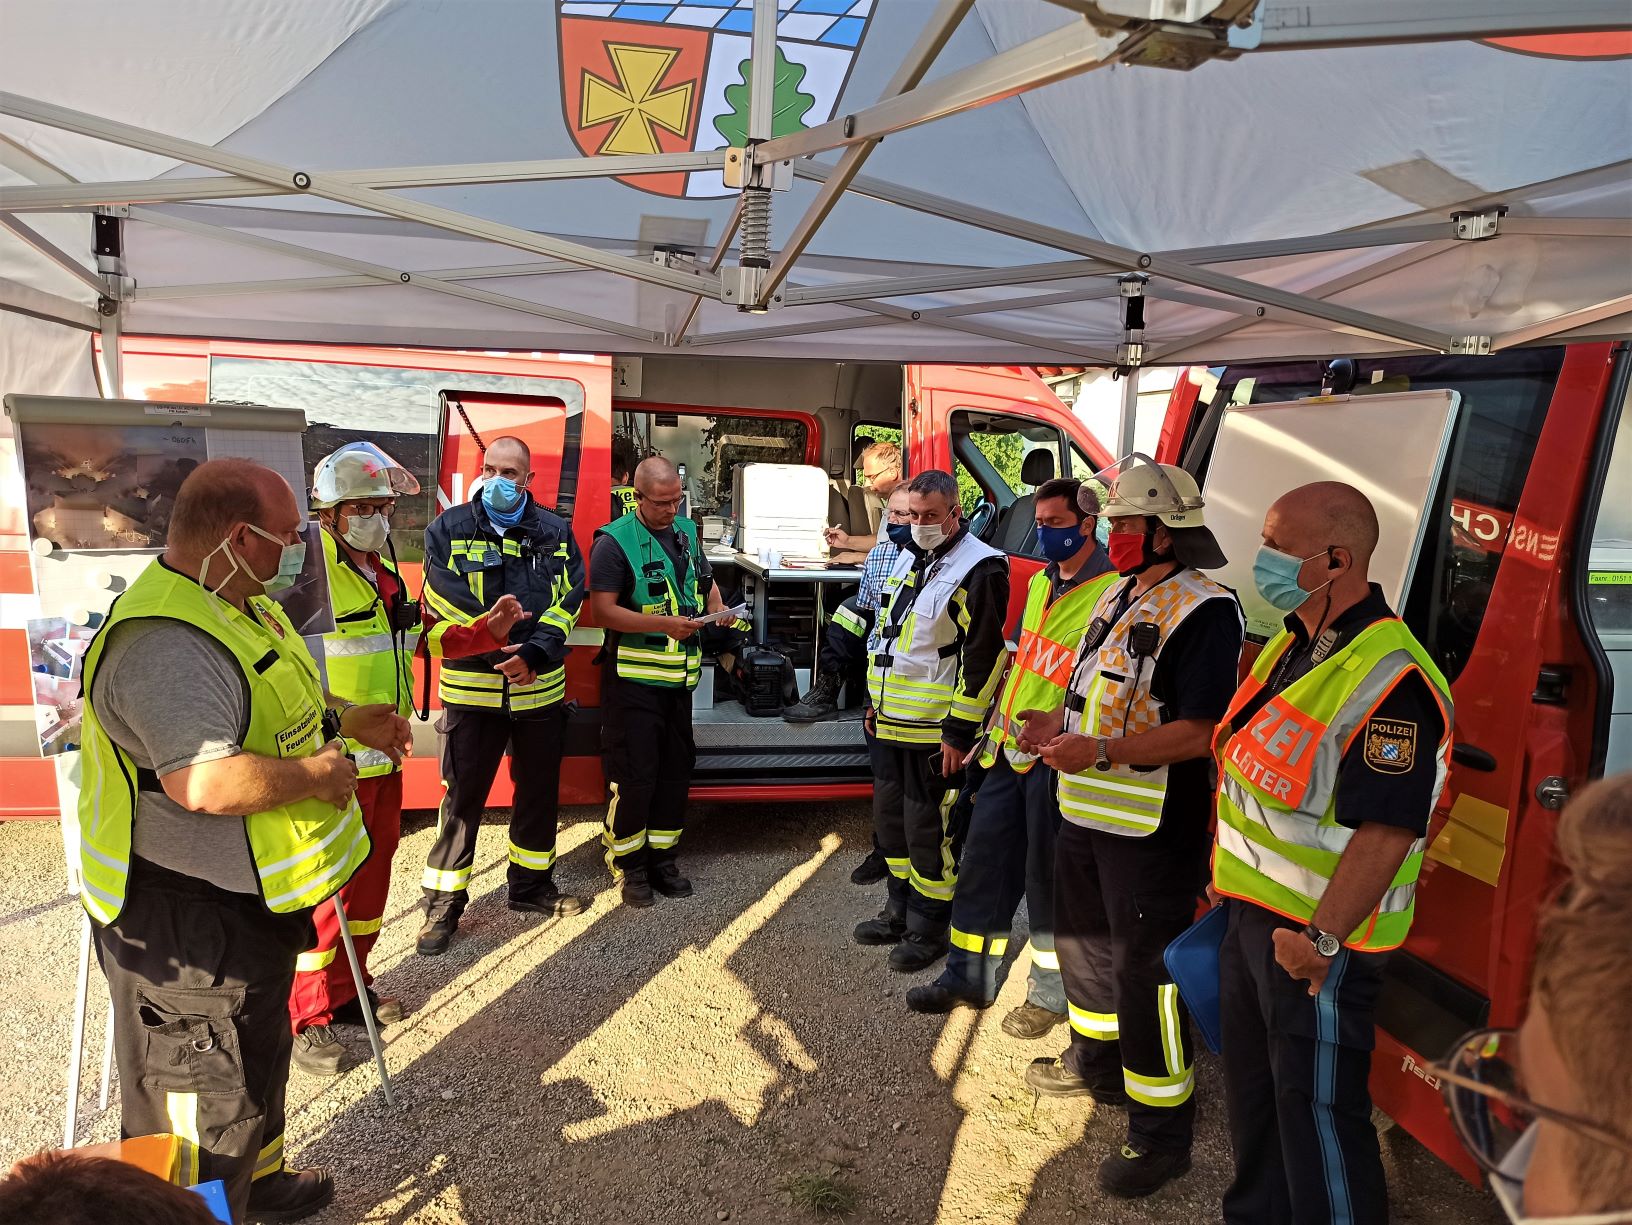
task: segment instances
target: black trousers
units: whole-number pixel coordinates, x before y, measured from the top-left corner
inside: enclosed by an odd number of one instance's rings
[[[938,939],[946,939],[957,876],[953,845],[957,836],[955,808],[962,776],[944,777],[940,774],[941,746],[921,747],[878,738],[874,743],[873,761],[875,768],[873,805],[875,837],[887,863],[888,912],[905,920],[908,930]]]
[[[866,659],[866,635],[871,628],[877,612],[863,609],[858,606],[854,595],[842,602],[833,618],[828,621],[818,655],[818,671],[847,677],[862,667]],[[856,632],[858,624],[862,629],[861,633]]]
[[[1223,1198],[1224,1221],[1244,1225],[1380,1225],[1388,1220],[1386,1187],[1368,1089],[1376,1009],[1386,955],[1339,951],[1318,997],[1309,996],[1306,982],[1293,980],[1274,959],[1273,932],[1278,928],[1302,929],[1303,925],[1249,903],[1232,899],[1227,932],[1220,954],[1223,1067],[1229,1124],[1235,1156],[1235,1179]]]
[[[1024,774],[1016,772],[1001,751],[984,775],[974,798],[967,840],[958,858],[959,872],[950,918],[952,947],[938,983],[963,995],[991,1002],[1000,991],[1012,959],[1007,956],[1012,923],[1022,896],[1026,900],[1030,922],[1031,962],[1027,1002],[1059,1014],[1067,1011],[1054,940],[1054,854],[1060,820],[1054,772],[1037,762]]]
[[[1205,864],[1205,843],[1200,837],[1175,838],[1165,827],[1146,837],[1129,838],[1062,822],[1055,852],[1055,940],[1068,1006],[1071,1040],[1063,1061],[1097,1089],[1126,1092],[1130,1100],[1128,1139],[1162,1151],[1188,1151],[1194,1131],[1193,1052],[1188,1013],[1162,960],[1167,945],[1193,923]]]
[[[519,899],[552,890],[559,807],[559,781],[566,713],[558,704],[516,716],[504,710],[447,707],[439,724],[442,778],[446,793],[439,813],[437,837],[428,855],[422,883],[427,918],[458,917],[465,908],[481,817],[500,764],[508,748],[514,795],[508,832],[509,851],[508,882],[510,896]]]
[[[611,792],[603,837],[608,867],[616,877],[626,870],[674,861],[683,829],[695,754],[690,690],[646,685],[618,677],[612,662],[603,665],[601,698],[603,769]]]
[[[288,1008],[297,957],[314,939],[310,909],[279,916],[268,911],[259,896],[234,893],[133,856],[124,910],[111,925],[96,929],[97,956],[107,978],[114,1015],[114,1045],[120,1081],[123,1137],[169,1132],[182,1137],[182,1178],[189,1183],[223,1180],[235,1221],[244,1216],[252,1181],[282,1170],[285,1098],[292,1042]]]

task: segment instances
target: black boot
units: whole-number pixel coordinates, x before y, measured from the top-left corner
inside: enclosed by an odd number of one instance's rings
[[[876,846],[850,874],[850,879],[853,884],[864,885],[875,883],[884,879],[888,871],[885,859],[881,851]]]
[[[853,937],[856,943],[875,946],[895,944],[901,941],[905,934],[905,921],[903,917],[894,915],[887,909],[874,918],[858,924],[854,930]]]
[[[1168,1152],[1150,1149],[1146,1144],[1130,1141],[1104,1158],[1097,1170],[1096,1180],[1099,1186],[1109,1194],[1123,1198],[1135,1198],[1150,1195],[1169,1182],[1182,1176],[1191,1169],[1190,1151]]]
[[[901,941],[892,951],[889,957],[889,965],[892,970],[904,973],[916,972],[927,968],[947,955],[949,946],[944,937],[940,938],[917,932],[907,932]]]
[[[427,917],[418,934],[416,949],[419,956],[436,956],[444,953],[457,929],[458,917],[450,914],[435,918]]]
[[[791,723],[810,723],[830,718],[837,712],[839,693],[843,682],[837,673],[823,673],[816,675],[811,687],[800,703],[786,708],[783,713],[784,720]]]
[[[286,1222],[304,1219],[323,1208],[333,1199],[333,1180],[326,1170],[318,1168],[297,1171],[286,1168],[252,1182],[247,1207],[248,1220],[262,1222]]]
[[[653,863],[649,870],[649,883],[654,892],[670,898],[685,898],[693,895],[692,883],[680,873],[675,860],[666,860]]]
[[[382,1027],[402,1021],[406,1014],[406,1009],[400,1000],[394,997],[381,997],[371,986],[367,991],[376,1026]],[[364,1022],[361,1007],[356,997],[332,1011],[332,1023],[364,1027]]]
[[[511,911],[540,913],[553,917],[568,917],[580,914],[587,908],[587,904],[582,898],[562,894],[551,879],[546,879],[537,884],[523,888],[512,883],[509,889],[507,905]]]
[[[338,1075],[347,1064],[347,1051],[328,1024],[307,1026],[294,1036],[291,1058],[293,1065],[309,1075],[326,1078]]]
[[[950,1013],[961,1006],[981,1010],[990,1005],[977,998],[961,993],[936,982],[912,988],[905,995],[906,1004],[910,1010],[922,1013],[939,1014]]]
[[[623,872],[622,887],[622,900],[624,904],[634,908],[647,908],[654,904],[654,893],[647,867],[628,868]]]
[[[1032,1061],[1025,1074],[1025,1082],[1038,1096],[1061,1097],[1092,1096],[1097,1105],[1114,1108],[1127,1108],[1128,1100],[1124,1091],[1119,1088],[1096,1088],[1066,1067],[1062,1059],[1048,1057],[1040,1057]]]

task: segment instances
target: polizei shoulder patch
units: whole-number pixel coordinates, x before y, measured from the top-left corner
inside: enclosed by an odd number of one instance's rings
[[[1417,738],[1417,726],[1415,722],[1381,718],[1373,718],[1368,721],[1365,731],[1363,756],[1367,765],[1374,770],[1384,773],[1406,773],[1412,768],[1415,757]]]

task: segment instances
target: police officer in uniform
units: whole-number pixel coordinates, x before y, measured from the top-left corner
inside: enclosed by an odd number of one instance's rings
[[[1005,657],[1003,629],[1008,599],[1008,558],[971,533],[961,513],[957,483],[949,473],[929,469],[909,483],[912,542],[899,555],[887,580],[869,645],[868,688],[875,743],[874,831],[889,871],[886,906],[879,916],[856,926],[853,939],[865,945],[893,945],[888,964],[900,973],[925,969],[947,953],[951,904],[957,876],[951,815],[959,793],[958,781],[1000,680]]]
[[[1266,601],[1286,613],[1284,629],[1264,647],[1217,730],[1219,777],[1213,890],[1231,901],[1220,961],[1223,1069],[1236,1175],[1223,1200],[1224,1220],[1241,1225],[1380,1225],[1388,1219],[1386,1189],[1367,1085],[1385,952],[1402,944],[1409,932],[1430,814],[1447,778],[1454,716],[1448,681],[1366,576],[1379,533],[1375,511],[1362,492],[1328,481],[1293,489],[1269,508],[1254,569],[1255,586]]]
[[[314,470],[311,503],[322,525],[321,542],[336,629],[322,639],[329,692],[359,704],[387,704],[405,718],[412,709],[412,658],[421,622],[418,604],[410,600],[395,565],[383,557],[397,498],[420,492],[417,479],[371,442],[347,444],[323,459]],[[290,1002],[295,1065],[313,1075],[332,1076],[340,1072],[346,1052],[330,1025],[364,1023],[334,909],[325,906],[315,911],[316,942],[300,955]],[[340,892],[357,956],[364,968],[379,931],[390,885],[392,861],[400,836],[403,779],[399,764],[389,755],[353,741],[347,746],[359,771],[356,798],[373,847],[368,859]],[[369,992],[378,1023],[393,1024],[405,1015],[400,1001]]]
[[[1025,1079],[1039,1095],[1091,1095],[1102,1104],[1128,1110],[1126,1142],[1103,1159],[1096,1172],[1100,1188],[1120,1197],[1145,1196],[1188,1170],[1195,1109],[1192,1048],[1187,1014],[1163,962],[1165,949],[1193,920],[1206,879],[1212,730],[1234,691],[1244,627],[1234,594],[1199,573],[1225,561],[1205,521],[1200,491],[1188,473],[1135,454],[1119,462],[1104,513],[1110,520],[1109,557],[1123,579],[1104,591],[1091,614],[1062,710],[1027,713],[1021,741],[1057,771],[1062,824],[1055,860],[1056,943],[1068,1004],[1071,1044],[1060,1060],[1035,1060]]]
[[[655,893],[679,899],[693,894],[691,882],[678,871],[677,858],[695,753],[692,731],[691,695],[701,676],[702,655],[697,616],[723,608],[694,523],[678,514],[684,495],[678,470],[666,457],[649,457],[635,468],[636,510],[599,530],[590,554],[591,605],[597,623],[605,628],[601,698],[603,765],[610,791],[604,836],[607,863],[628,906],[651,907]]]
[[[418,953],[429,956],[445,952],[465,907],[480,820],[497,768],[508,746],[514,793],[509,831],[508,906],[513,910],[568,917],[582,912],[584,901],[561,893],[553,881],[563,743],[566,640],[577,621],[584,594],[582,559],[567,523],[538,504],[527,489],[532,477],[530,454],[522,440],[507,436],[493,439],[484,454],[480,495],[440,514],[425,531],[425,640],[431,655],[444,657],[438,691],[443,710],[441,764],[445,795],[423,877],[424,921],[418,939]],[[485,636],[481,654],[464,654]]]
[[[948,961],[938,981],[908,991],[907,1007],[919,1012],[942,1013],[960,1005],[984,1008],[994,1001],[1006,976],[1011,925],[1021,897],[1026,899],[1030,923],[1030,975],[1026,1000],[1003,1020],[1004,1031],[1024,1039],[1040,1038],[1065,1018],[1066,1004],[1053,937],[1054,846],[1060,819],[1053,771],[1017,747],[1021,710],[1056,707],[1061,703],[1081,636],[1099,596],[1117,578],[1096,538],[1098,498],[1093,488],[1074,478],[1055,478],[1036,489],[1035,512],[1039,544],[1049,563],[1031,577],[1018,634],[1018,647],[978,759],[983,769],[953,900]]]
[[[315,664],[279,606],[265,594],[289,586],[304,562],[300,511],[289,485],[273,471],[243,459],[220,459],[198,466],[179,487],[164,555],[150,563],[113,605],[83,659],[83,781],[79,811],[81,899],[96,926],[97,949],[113,1005],[124,1136],[170,1133],[180,1138],[180,1175],[188,1183],[223,1179],[232,1213],[296,1221],[332,1199],[332,1180],[323,1170],[291,1171],[284,1163],[284,1102],[292,1043],[289,1003],[297,956],[312,944],[312,915],[365,863],[370,839],[353,794],[358,771],[347,755],[347,740],[397,759],[409,748],[409,727],[390,703],[359,706],[325,694]]]

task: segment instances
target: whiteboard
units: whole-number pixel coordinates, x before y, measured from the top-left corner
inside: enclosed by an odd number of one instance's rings
[[[1380,540],[1370,566],[1370,577],[1396,612],[1426,535],[1429,510],[1448,451],[1461,396],[1454,390],[1427,390],[1380,394],[1315,397],[1283,403],[1230,406],[1222,416],[1204,487],[1206,521],[1229,561],[1211,576],[1237,591],[1245,614],[1248,634],[1267,637],[1280,630],[1284,616],[1258,595],[1251,575],[1267,509],[1285,492],[1314,481],[1341,481],[1355,486],[1370,498],[1379,516]]]

